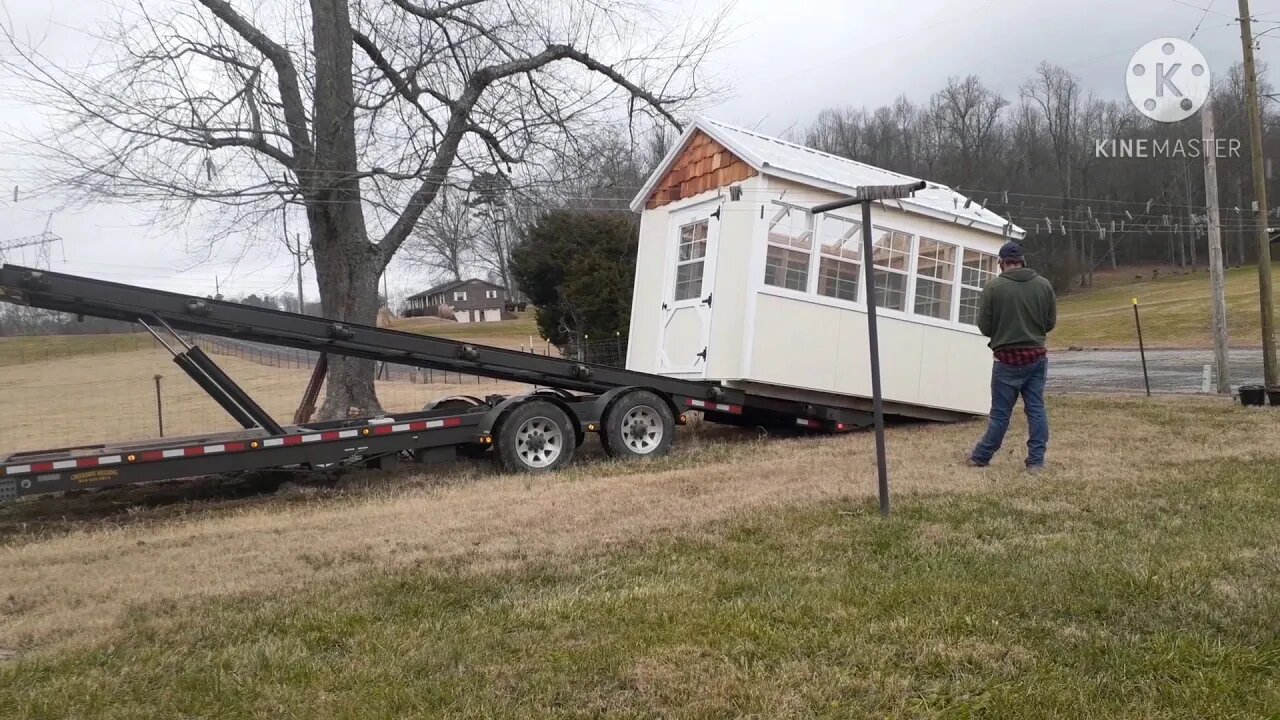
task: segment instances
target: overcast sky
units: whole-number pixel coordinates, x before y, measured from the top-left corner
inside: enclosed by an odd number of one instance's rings
[[[1079,76],[1088,90],[1103,98],[1125,99],[1124,73],[1128,58],[1143,44],[1160,36],[1191,38],[1208,59],[1212,73],[1221,73],[1241,59],[1236,0],[913,0],[739,0],[731,46],[716,55],[717,72],[732,88],[732,96],[708,113],[724,121],[778,134],[808,124],[820,109],[833,106],[878,107],[903,94],[920,102],[944,85],[948,77],[975,74],[1013,101],[1019,86],[1043,59],[1063,66]],[[213,293],[215,276],[225,294],[291,292],[291,257],[280,248],[267,248],[233,264],[240,249],[232,238],[220,252],[220,259],[183,271],[194,263],[187,242],[201,233],[197,229],[187,237],[149,233],[140,215],[128,208],[100,207],[86,213],[55,215],[51,227],[65,242],[52,250],[52,269],[184,292]],[[34,36],[47,35],[53,53],[74,52],[79,41],[72,29],[87,27],[106,7],[97,0],[0,0],[17,28]],[[13,203],[13,185],[23,185],[23,159],[0,151],[0,240],[41,232],[47,220],[48,199],[23,194]],[[1256,33],[1276,29],[1262,38],[1258,61],[1280,68],[1280,22],[1280,0],[1252,0]],[[0,125],[27,124],[39,118],[19,97],[0,98]],[[424,289],[427,279],[393,266],[389,276],[393,296]],[[14,252],[7,261],[35,263],[33,251]],[[313,277],[308,267],[306,293],[316,299]],[[715,0],[697,0],[702,8]]]

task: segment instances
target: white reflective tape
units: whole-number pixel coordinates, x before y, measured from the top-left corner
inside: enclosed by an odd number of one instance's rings
[[[348,430],[339,432],[339,439],[346,439],[358,437],[360,433],[356,430]]]
[[[322,436],[319,434],[312,434],[303,436],[301,442],[305,443],[312,442],[320,441]]]
[[[426,428],[429,429],[439,428],[444,426],[444,420],[432,420],[426,422]]]
[[[411,426],[410,424],[399,424],[391,426],[392,431],[397,433],[402,432],[406,432],[410,430]]]
[[[67,461],[60,461],[52,463],[52,468],[55,470],[73,469],[77,467],[77,461],[73,460]]]
[[[185,449],[173,449],[171,450],[166,450],[162,452],[162,458],[170,458],[181,457],[185,456]]]
[[[225,452],[225,445],[217,445],[203,446],[203,452],[206,454],[212,454]]]
[[[6,474],[23,474],[31,472],[31,465],[21,465],[19,466],[11,466],[6,470]]]
[[[262,441],[262,447],[274,447],[281,446],[285,443],[283,438],[275,438]]]
[[[118,464],[122,462],[122,457],[118,455],[113,456],[108,456],[102,457],[98,459],[98,465]]]

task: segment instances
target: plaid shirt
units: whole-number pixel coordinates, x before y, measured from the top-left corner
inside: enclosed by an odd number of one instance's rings
[[[1031,348],[1006,348],[993,351],[995,359],[1004,364],[1014,366],[1023,366],[1033,364],[1047,355],[1046,349],[1042,347],[1035,347]]]

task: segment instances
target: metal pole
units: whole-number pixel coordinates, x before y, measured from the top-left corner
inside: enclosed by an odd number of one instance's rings
[[[871,225],[871,203],[876,200],[893,199],[913,196],[913,192],[927,188],[927,183],[922,180],[907,184],[860,187],[852,197],[815,206],[809,211],[816,215],[856,204],[862,205],[863,264],[867,303],[869,347],[871,368],[873,411],[877,450],[878,492],[881,515],[887,517],[890,513],[890,505],[879,354],[878,332],[874,278],[872,267],[873,245]]]
[[[295,243],[297,251],[296,255],[297,275],[297,289],[299,306],[298,313],[305,315],[305,304],[303,296],[303,273],[302,250],[300,234],[295,234]]]
[[[1138,299],[1135,297],[1132,302],[1140,349],[1146,393],[1148,397],[1151,395],[1147,365],[1145,357],[1145,349],[1143,340],[1138,307]]]
[[[160,437],[164,437],[163,413],[161,387],[162,375],[158,374],[154,375],[155,386],[158,424]]]
[[[1268,207],[1263,152],[1261,122],[1250,13],[1248,0],[1239,0],[1239,7],[1246,88],[1247,108],[1250,122],[1251,152],[1255,196],[1257,204],[1258,237],[1259,247],[1258,270],[1265,384],[1269,388],[1277,384],[1277,362],[1274,335],[1270,243],[1268,235]]]
[[[1201,112],[1205,147],[1205,181],[1208,224],[1209,258],[1213,299],[1213,310],[1212,314],[1215,343],[1216,389],[1219,394],[1230,393],[1230,385],[1228,361],[1228,335],[1225,292],[1224,261],[1221,240],[1214,120],[1211,103],[1206,103]]]
[[[875,289],[872,265],[873,249],[871,215],[871,201],[865,199],[862,203],[863,241],[863,264],[866,287],[869,345],[877,458],[878,484],[880,511],[882,516],[889,516],[890,507],[884,427]]]

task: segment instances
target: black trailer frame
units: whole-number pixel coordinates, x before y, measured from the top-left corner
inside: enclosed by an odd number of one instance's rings
[[[339,465],[387,466],[406,457],[423,462],[434,457],[495,455],[507,470],[546,472],[568,463],[587,433],[598,433],[608,454],[624,458],[652,457],[668,452],[687,411],[700,411],[708,421],[724,424],[796,428],[819,432],[844,432],[872,426],[872,415],[862,411],[759,395],[705,381],[693,381],[196,297],[8,264],[0,267],[0,300],[44,309],[139,323],[170,350],[176,364],[245,428],[237,432],[23,452],[0,458],[0,500],[29,495],[271,468],[323,468]],[[418,412],[281,427],[201,350],[181,338],[183,331],[527,383],[547,388],[521,396],[449,396]],[[152,324],[170,332],[182,348],[170,346]]]

